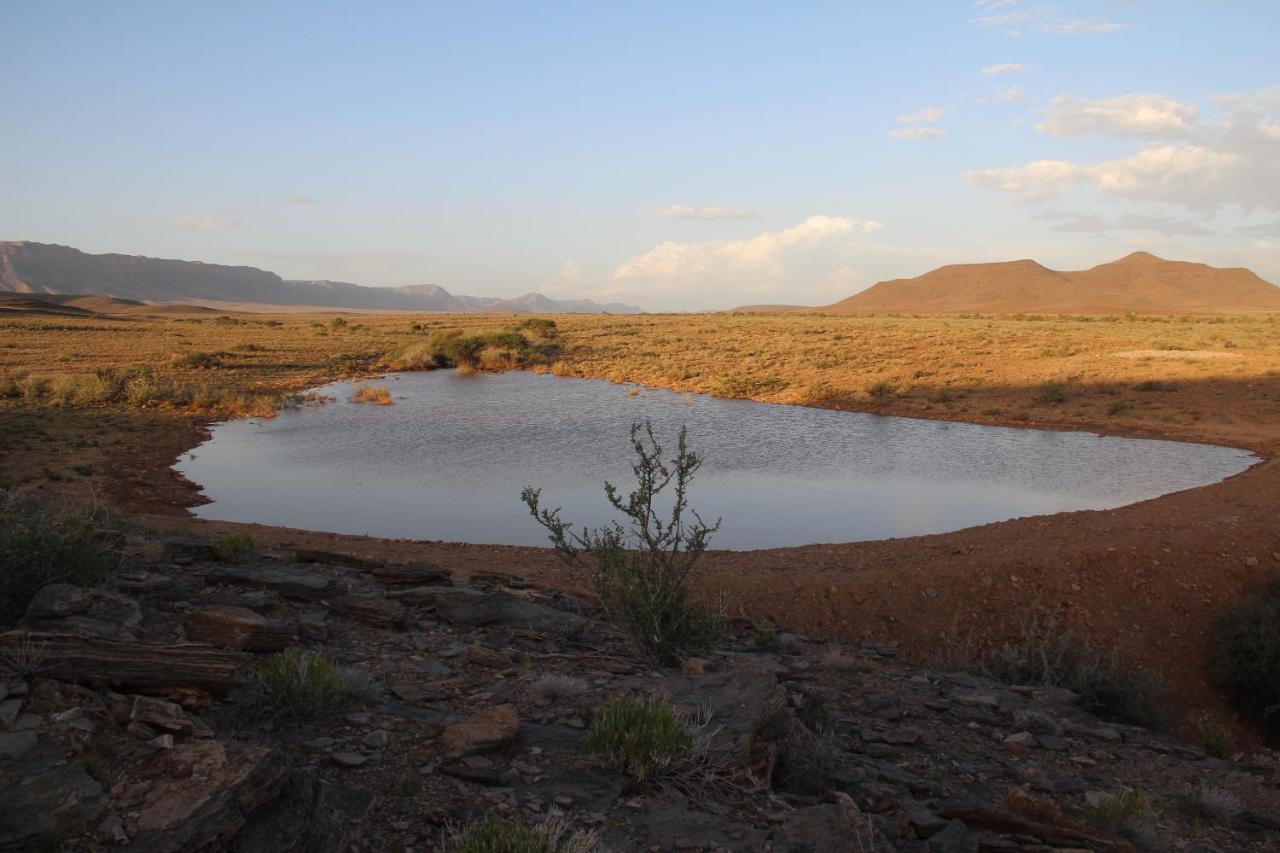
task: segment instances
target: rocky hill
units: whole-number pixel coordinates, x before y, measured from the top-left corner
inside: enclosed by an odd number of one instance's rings
[[[66,246],[18,241],[0,243],[0,291],[28,294],[63,294],[94,295],[151,303],[213,302],[281,306],[302,306],[386,310],[467,312],[482,311],[596,313],[641,313],[637,307],[619,304],[598,304],[589,300],[558,301],[535,293],[512,299],[455,295],[436,284],[383,288],[329,280],[303,281],[286,280],[273,273],[247,266],[232,266],[114,254],[91,255]]]
[[[102,541],[120,555],[121,567],[102,588],[50,585],[36,593],[17,629],[0,636],[0,849],[177,851],[212,849],[243,851],[449,850],[451,834],[489,813],[528,827],[552,820],[579,834],[582,852],[593,835],[610,851],[822,851],[1275,850],[1280,843],[1280,799],[1274,755],[1227,760],[1163,735],[1094,718],[1064,689],[999,684],[986,678],[907,666],[893,647],[868,641],[854,647],[787,632],[763,633],[743,621],[723,651],[665,670],[642,656],[587,602],[504,575],[457,576],[438,566],[385,564],[317,551],[251,555],[237,563],[199,539],[148,540],[136,533]],[[691,751],[643,779],[598,755],[588,736],[598,710],[619,697],[658,697],[685,718]],[[321,656],[326,665],[307,678],[326,699],[305,706],[264,675],[285,648]],[[302,673],[296,658],[276,675]]]
[[[785,309],[854,314],[973,314],[1113,314],[1130,312],[1164,314],[1280,312],[1280,289],[1245,268],[1215,268],[1204,264],[1165,260],[1145,252],[1135,252],[1121,259],[1086,270],[1059,272],[1028,259],[999,263],[947,265],[914,278],[884,281],[843,300],[822,308],[789,308]],[[748,307],[739,310],[768,310],[770,306]]]

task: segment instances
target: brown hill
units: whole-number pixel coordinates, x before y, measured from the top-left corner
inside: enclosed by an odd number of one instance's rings
[[[66,294],[102,296],[145,303],[215,302],[226,303],[250,303],[261,306],[302,306],[380,310],[471,312],[482,311],[609,313],[642,313],[637,307],[619,304],[600,305],[589,300],[553,300],[535,293],[513,299],[455,295],[436,284],[412,285],[397,288],[375,287],[336,281],[290,281],[262,269],[117,254],[88,254],[70,247],[24,241],[0,242],[0,290],[31,295]]]
[[[1245,268],[1215,268],[1204,264],[1166,260],[1144,252],[1136,252],[1121,259],[1086,270],[1061,272],[1051,270],[1032,260],[944,266],[916,278],[885,281],[821,310],[836,313],[867,314],[900,313],[914,314],[1009,313],[1086,314],[1137,312],[1165,314],[1280,312],[1280,289]]]

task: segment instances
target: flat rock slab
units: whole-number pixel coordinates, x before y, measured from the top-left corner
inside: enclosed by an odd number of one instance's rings
[[[279,797],[253,814],[245,828],[235,839],[234,849],[241,853],[345,853],[353,848],[353,841],[373,807],[373,794],[343,785],[322,780],[314,770],[295,770],[290,773],[287,784]]]
[[[382,563],[347,554],[318,549],[294,549],[294,559],[299,563],[322,564],[341,566],[364,570],[373,570],[382,567]]]
[[[90,634],[96,636],[123,639],[135,638],[143,619],[140,607],[134,599],[101,589],[89,589],[62,583],[48,585],[39,590],[29,604],[21,625],[29,630]]]
[[[496,591],[486,593],[458,590],[438,590],[432,595],[439,618],[456,627],[479,627],[491,625],[503,625],[545,632],[572,633],[581,630],[585,623],[583,617],[531,602],[523,598],[506,592]]]
[[[453,586],[451,571],[432,564],[418,564],[381,566],[372,570],[372,578],[389,587],[414,587]]]
[[[231,605],[216,605],[189,613],[182,623],[189,639],[209,643],[218,647],[260,652],[275,651],[287,647],[294,639],[294,631],[287,623],[268,619],[259,613],[243,607]]]
[[[334,599],[330,605],[331,612],[342,618],[379,628],[390,629],[400,629],[405,621],[404,607],[399,601],[378,596],[360,595],[351,595]]]
[[[234,584],[272,591],[286,598],[307,601],[315,601],[328,597],[338,590],[333,579],[309,569],[301,567],[235,566],[220,566],[209,571],[205,576],[206,582],[212,584]]]
[[[462,756],[497,748],[515,739],[519,728],[519,719],[515,708],[509,705],[501,705],[482,711],[446,728],[442,735],[441,741],[452,756]]]
[[[50,838],[70,838],[89,828],[106,807],[108,798],[102,788],[78,762],[64,762],[54,766],[31,768],[0,786],[0,849],[47,849],[40,841]]]
[[[690,675],[682,674],[670,677],[662,684],[662,690],[677,704],[710,713],[712,728],[717,730],[712,743],[727,752],[740,765],[767,774],[771,771],[772,744],[779,742],[793,723],[786,704],[786,689],[780,685],[774,672],[755,663],[743,662],[724,672]]]

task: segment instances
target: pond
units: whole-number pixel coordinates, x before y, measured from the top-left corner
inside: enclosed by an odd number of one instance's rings
[[[711,547],[745,549],[915,536],[1030,515],[1119,506],[1220,480],[1250,466],[1257,458],[1245,451],[1206,445],[891,417],[728,399],[522,372],[460,376],[454,370],[391,376],[392,406],[352,403],[353,383],[337,383],[317,389],[337,399],[318,407],[286,411],[273,419],[232,421],[214,425],[211,439],[181,458],[175,468],[198,485],[211,502],[193,510],[198,517],[374,536],[497,544],[546,545],[546,537],[518,497],[526,484],[541,488],[545,505],[562,507],[565,520],[596,525],[610,517],[601,486],[606,479],[629,492],[629,425],[648,418],[669,450],[681,425],[688,425],[690,445],[707,460],[691,488],[691,505],[707,519],[724,518]]]

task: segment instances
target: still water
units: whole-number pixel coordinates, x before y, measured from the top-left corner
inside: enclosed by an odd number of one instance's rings
[[[546,537],[518,498],[525,485],[542,487],[544,504],[563,507],[562,518],[597,525],[610,517],[601,487],[605,478],[629,492],[629,424],[648,419],[669,448],[681,424],[689,428],[690,445],[707,460],[691,489],[691,505],[707,519],[724,518],[711,547],[743,549],[914,536],[1024,516],[1071,510],[1110,508],[1221,480],[1257,461],[1246,451],[1205,445],[888,417],[727,399],[520,372],[460,376],[454,371],[403,374],[387,382],[396,398],[393,406],[351,403],[352,383],[336,383],[319,390],[338,399],[319,407],[285,412],[273,419],[232,421],[215,425],[211,439],[180,459],[175,468],[200,486],[211,502],[194,510],[198,517],[378,536],[499,544],[546,545]]]

